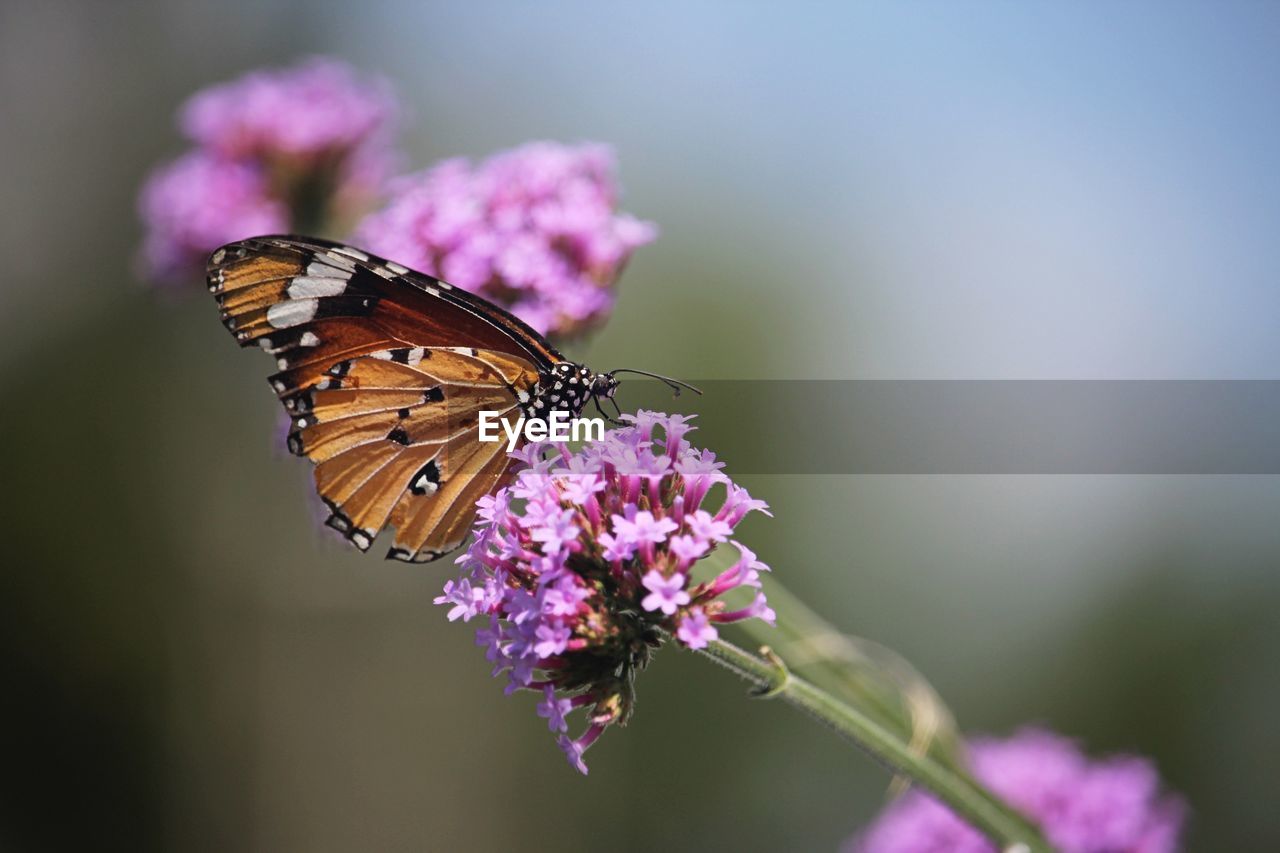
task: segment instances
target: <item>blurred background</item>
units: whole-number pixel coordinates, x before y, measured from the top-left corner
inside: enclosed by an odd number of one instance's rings
[[[203,291],[156,293],[136,276],[136,192],[148,169],[182,149],[172,113],[198,87],[318,52],[388,75],[412,110],[402,142],[416,168],[453,154],[479,157],[530,139],[601,140],[617,147],[627,210],[662,227],[626,271],[614,320],[579,353],[598,366],[632,365],[698,379],[1277,379],[1280,250],[1280,7],[1267,3],[648,4],[610,9],[589,2],[489,3],[116,2],[49,2],[0,5],[0,265],[0,432],[5,450],[0,664],[5,671],[0,849],[11,850],[832,850],[882,806],[887,774],[781,704],[744,700],[742,684],[689,654],[665,651],[642,679],[635,721],[596,745],[589,779],[569,770],[527,698],[503,698],[469,632],[431,606],[445,571],[364,558],[315,528],[304,466],[278,452],[265,358],[236,352]],[[1280,478],[1261,476],[760,476],[740,478],[776,512],[741,532],[788,586],[842,628],[898,649],[935,684],[967,731],[1001,733],[1035,721],[1081,739],[1092,752],[1140,751],[1191,804],[1190,850],[1280,850],[1280,814],[1269,800],[1276,781],[1280,575]]]

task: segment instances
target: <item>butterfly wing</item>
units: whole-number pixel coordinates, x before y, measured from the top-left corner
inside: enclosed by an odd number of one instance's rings
[[[478,440],[479,413],[486,410],[514,416],[534,391],[541,374],[563,360],[542,338],[510,314],[464,291],[351,247],[311,238],[261,237],[227,245],[211,255],[207,281],[222,310],[223,322],[243,346],[259,345],[278,359],[270,383],[293,420],[287,443],[291,452],[314,461],[316,488],[332,513],[327,523],[364,551],[386,525],[397,531],[388,556],[417,563],[436,559],[461,545],[474,519],[475,501],[502,482],[510,461],[503,442],[483,443]]]

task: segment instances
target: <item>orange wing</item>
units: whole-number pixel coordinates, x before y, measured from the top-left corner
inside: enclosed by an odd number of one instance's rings
[[[222,309],[224,322],[244,347],[255,343],[278,358],[271,384],[293,420],[288,440],[289,451],[315,461],[316,488],[332,513],[327,523],[364,551],[388,524],[397,531],[388,557],[420,563],[436,559],[463,544],[474,519],[476,500],[501,484],[509,464],[505,442],[481,443],[477,435],[480,411],[511,414],[530,398],[543,370],[564,360],[542,339],[506,312],[438,281],[348,247],[297,238],[260,238],[226,246],[210,258],[209,285]]]
[[[499,484],[510,461],[503,442],[483,443],[478,440],[478,415],[486,410],[508,415],[520,405],[510,389],[537,382],[537,371],[521,359],[488,350],[425,347],[416,361],[394,361],[404,350],[382,351],[339,362],[310,390],[296,397],[289,449],[316,462],[316,488],[332,512],[328,523],[364,551],[388,523],[396,528],[395,542],[388,556],[415,562],[432,561],[462,544],[474,516],[476,500]]]

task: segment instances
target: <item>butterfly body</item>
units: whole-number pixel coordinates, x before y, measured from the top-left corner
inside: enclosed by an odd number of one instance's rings
[[[208,285],[221,307],[223,322],[242,346],[259,346],[275,358],[277,371],[268,380],[292,420],[287,441],[290,452],[314,461],[316,488],[332,514],[326,523],[365,551],[383,528],[394,527],[397,534],[387,557],[416,562],[435,560],[460,546],[473,525],[476,501],[505,482],[510,461],[504,444],[478,441],[479,412],[496,411],[500,417],[544,418],[560,410],[576,418],[591,399],[611,398],[618,380],[566,359],[527,325],[497,306],[439,280],[354,248],[315,238],[272,236],[235,242],[213,252],[207,270]]]

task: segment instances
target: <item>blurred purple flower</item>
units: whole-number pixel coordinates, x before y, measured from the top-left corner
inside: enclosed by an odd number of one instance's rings
[[[583,707],[589,726],[577,739],[562,734],[559,743],[572,765],[586,773],[583,754],[608,725],[625,722],[633,706],[632,680],[668,632],[687,648],[702,648],[717,637],[715,625],[750,618],[773,618],[759,592],[749,607],[730,611],[721,597],[737,589],[759,587],[758,572],[767,569],[749,550],[728,538],[746,510],[768,511],[762,502],[751,501],[719,470],[721,463],[699,465],[692,478],[681,473],[682,463],[707,457],[683,438],[690,428],[684,417],[644,412],[626,417],[631,423],[571,454],[563,445],[530,445],[515,454],[526,465],[510,485],[481,500],[475,541],[461,559],[461,577],[448,583],[436,603],[449,607],[449,619],[484,619],[476,637],[498,674],[507,673],[508,691],[531,688],[544,694],[538,709],[553,731],[567,732],[565,713]],[[698,559],[726,540],[739,550],[735,564],[715,576],[696,583],[690,574]],[[719,507],[706,497],[714,486],[725,487]]]
[[[230,240],[267,233],[290,231],[341,231],[366,208],[396,164],[390,141],[398,110],[387,84],[379,79],[363,79],[341,62],[316,58],[286,69],[254,72],[232,82],[213,86],[192,96],[181,110],[180,125],[198,147],[157,171],[148,179],[139,203],[146,232],[142,257],[150,277],[163,281],[197,275],[211,250]]]
[[[181,108],[179,122],[184,133],[198,145],[223,156],[269,162],[288,160],[300,167],[347,157],[371,144],[385,147],[400,111],[388,81],[377,77],[363,78],[351,67],[333,59],[314,57],[287,68],[255,71],[233,81],[208,87],[192,96]]]
[[[533,142],[495,156],[473,168],[463,159],[448,160],[425,172],[399,179],[393,185],[389,206],[365,219],[357,229],[357,242],[375,252],[498,302],[542,333],[568,338],[605,319],[613,306],[612,288],[633,251],[656,237],[655,225],[618,212],[614,156],[607,146],[596,144],[571,146],[548,142]]]
[[[210,250],[227,242],[256,235],[287,230],[289,219],[285,205],[271,196],[266,176],[257,165],[228,159],[201,151],[193,151],[153,172],[140,193],[139,211],[147,230],[142,253],[148,270],[159,279],[172,278],[198,264],[202,265]]]
[[[1158,774],[1150,761],[1135,756],[1116,756],[1095,760],[1088,759],[1071,740],[1045,730],[1025,729],[1006,740],[983,739],[971,743],[972,770],[980,782],[1039,824],[1049,842],[1063,853],[1171,853],[1176,850],[1186,809],[1178,798],[1162,792]],[[844,848],[851,853],[995,853],[996,848],[937,801],[922,791],[912,791],[887,808],[874,825]]]

